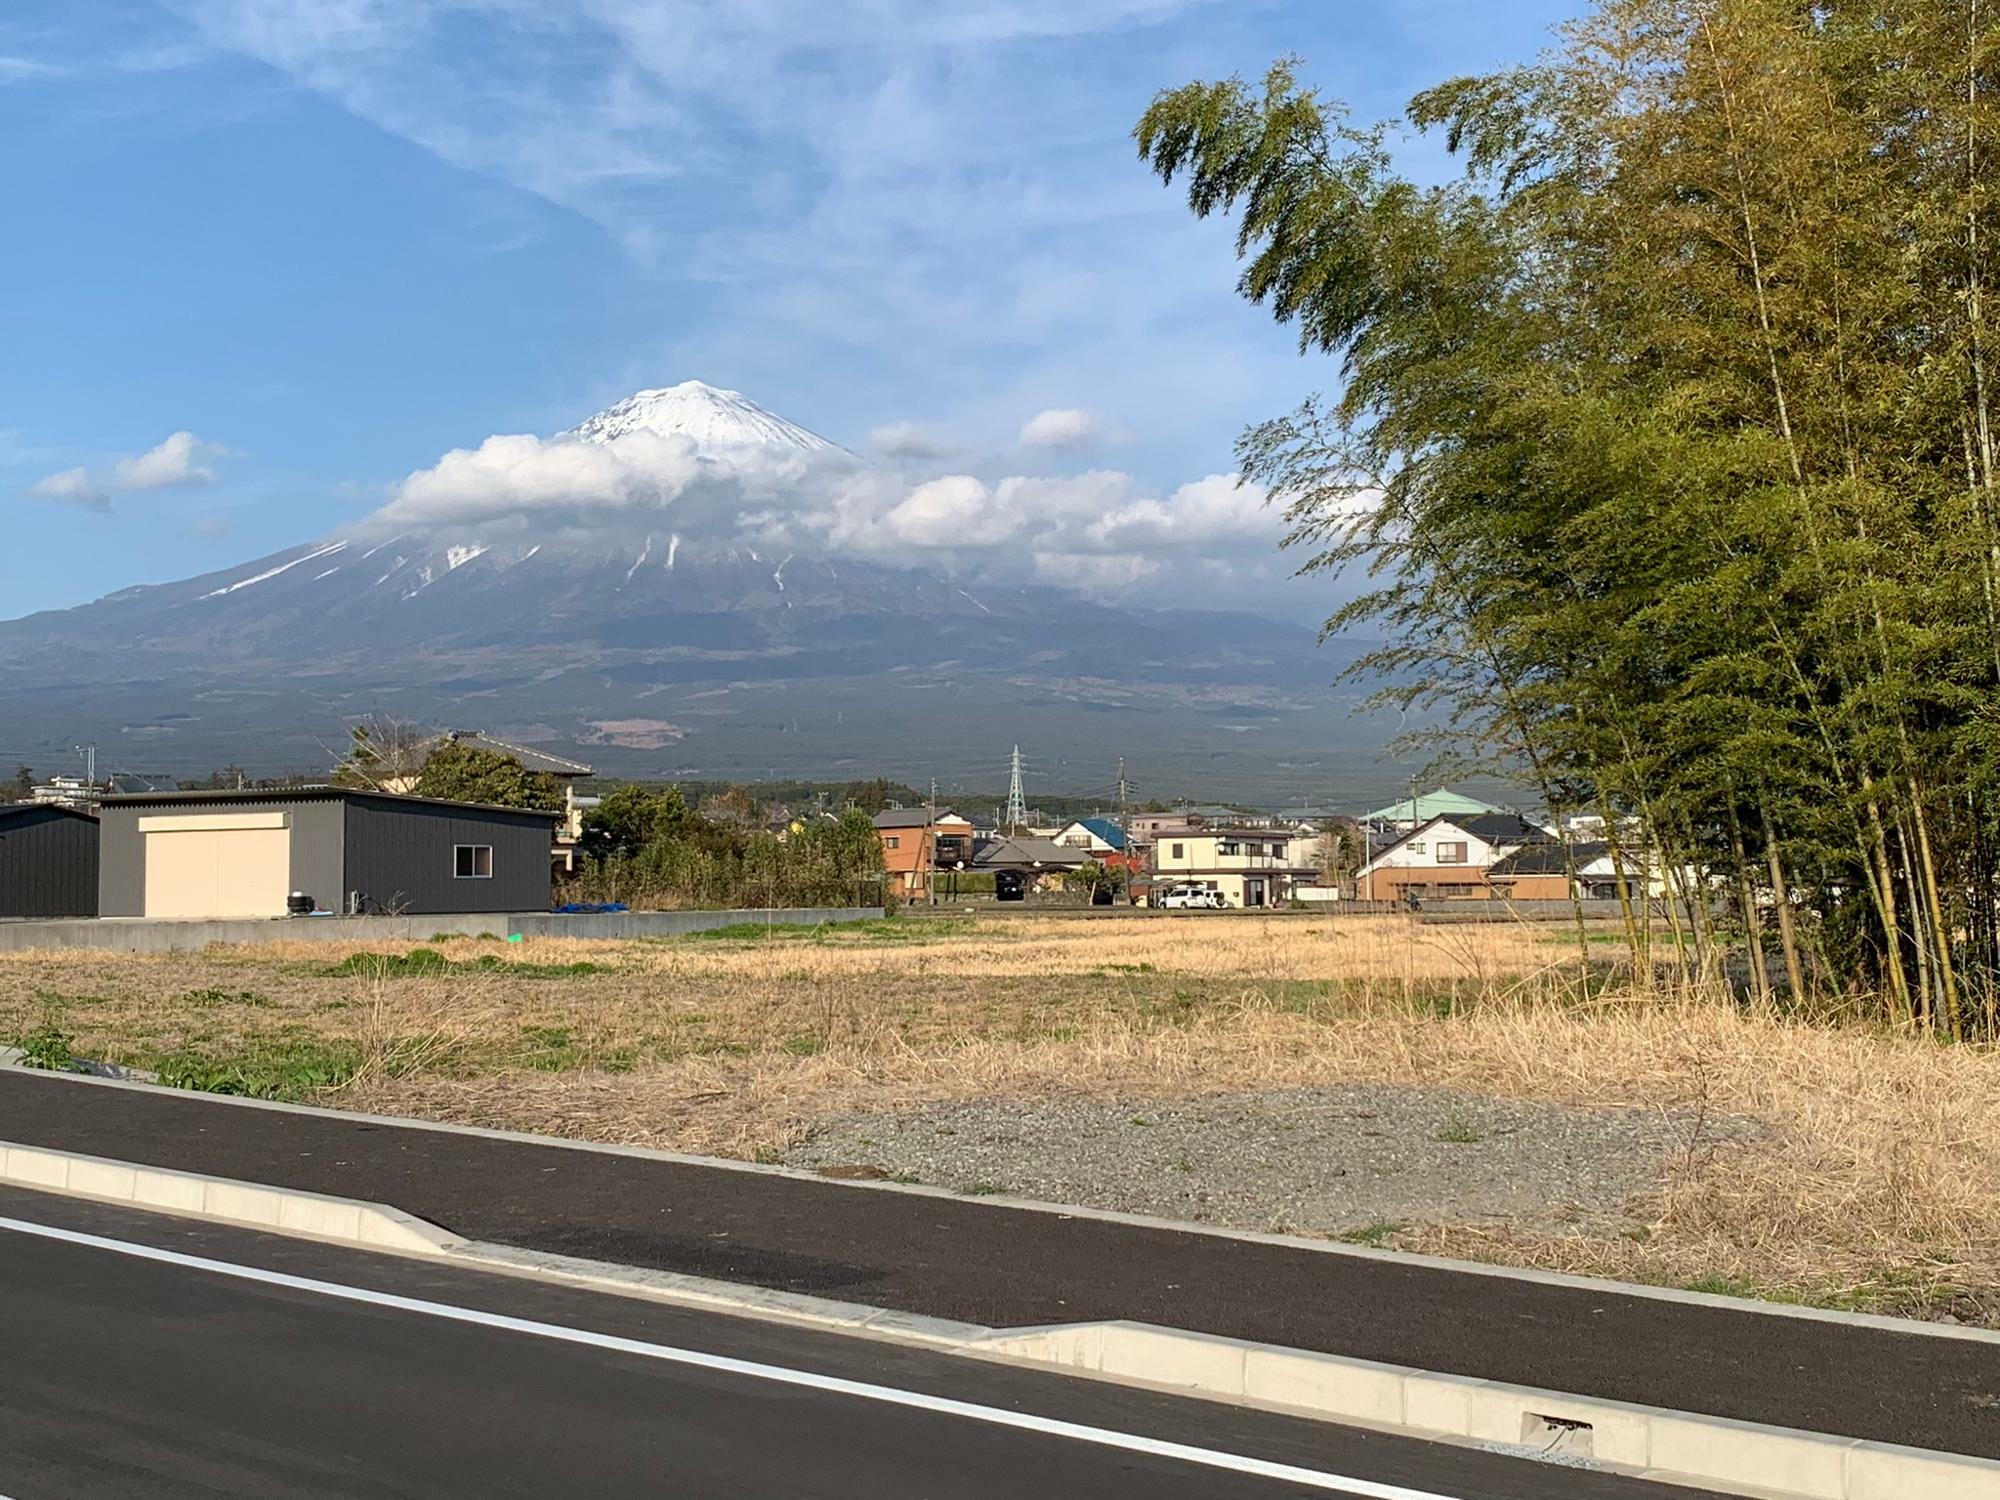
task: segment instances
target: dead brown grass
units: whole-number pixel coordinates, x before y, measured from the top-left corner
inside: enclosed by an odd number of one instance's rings
[[[821,1118],[955,1099],[1083,1093],[1145,1098],[1343,1082],[1424,1084],[1573,1105],[1657,1108],[1683,1121],[1684,1142],[1640,1208],[1646,1228],[1632,1235],[1529,1236],[1492,1226],[1412,1225],[1396,1238],[1408,1247],[1586,1272],[2000,1321],[2000,1056],[1859,1027],[1811,1024],[1697,995],[1592,994],[1542,933],[1513,927],[1422,928],[1391,918],[1304,922],[1243,917],[1170,921],[987,921],[936,928],[925,942],[877,934],[755,942],[450,944],[454,959],[492,951],[529,965],[593,961],[617,972],[562,980],[470,972],[416,979],[326,978],[327,949],[304,943],[190,956],[0,955],[0,1037],[21,1031],[53,1004],[82,1051],[140,1063],[177,1049],[224,1050],[279,1038],[339,1039],[358,1046],[362,1067],[331,1101],[420,1116],[683,1149],[768,1158]],[[1761,1122],[1752,1139],[1725,1138],[1702,1124],[1727,1114]],[[268,1003],[194,999],[209,990]]]

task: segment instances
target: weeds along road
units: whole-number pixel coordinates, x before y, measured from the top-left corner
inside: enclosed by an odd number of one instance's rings
[[[19,1500],[203,1496],[601,1497],[928,1496],[999,1500],[1034,1494],[1197,1500],[1327,1494],[1406,1500],[1683,1500],[1698,1492],[931,1353],[249,1233],[16,1190],[0,1190],[0,1348],[0,1492]]]

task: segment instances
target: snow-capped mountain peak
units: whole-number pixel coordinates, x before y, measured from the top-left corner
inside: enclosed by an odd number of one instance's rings
[[[670,387],[640,391],[580,423],[568,435],[590,441],[607,442],[637,432],[684,436],[701,449],[753,446],[788,448],[808,452],[840,453],[840,446],[763,408],[738,391],[715,388],[695,379]]]

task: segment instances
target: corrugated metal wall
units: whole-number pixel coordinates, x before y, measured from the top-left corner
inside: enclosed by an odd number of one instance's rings
[[[94,916],[98,914],[99,830],[96,819],[60,807],[0,807],[0,917],[63,917]]]
[[[184,801],[138,801],[131,804],[113,796],[100,803],[102,864],[96,913],[109,917],[145,916],[145,837],[136,829],[139,818],[284,811],[291,819],[291,889],[313,896],[327,910],[341,910],[343,807],[341,799],[293,797],[275,792],[265,796],[218,799],[191,795]]]
[[[551,901],[551,851],[555,819],[536,814],[402,802],[355,795],[346,804],[346,891],[361,891],[368,911],[412,914],[544,911]],[[455,848],[460,845],[484,845],[492,848],[491,878],[462,879],[455,876]]]

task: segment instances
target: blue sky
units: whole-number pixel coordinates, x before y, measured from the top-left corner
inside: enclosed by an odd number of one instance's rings
[[[0,388],[0,618],[237,563],[347,525],[388,502],[401,478],[494,434],[555,432],[636,389],[694,378],[743,390],[767,407],[857,450],[893,427],[945,469],[1050,480],[1118,472],[1121,503],[1227,473],[1236,432],[1328,383],[1333,371],[1236,298],[1228,227],[1200,224],[1136,162],[1128,130],[1156,89],[1302,54],[1308,78],[1372,119],[1437,79],[1530,56],[1577,0],[582,0],[42,0],[0,18],[0,162],[11,212],[0,267],[10,293]],[[1034,444],[1021,435],[1039,412],[1088,412],[1090,442]],[[1402,147],[1409,171],[1446,171],[1433,144]]]

